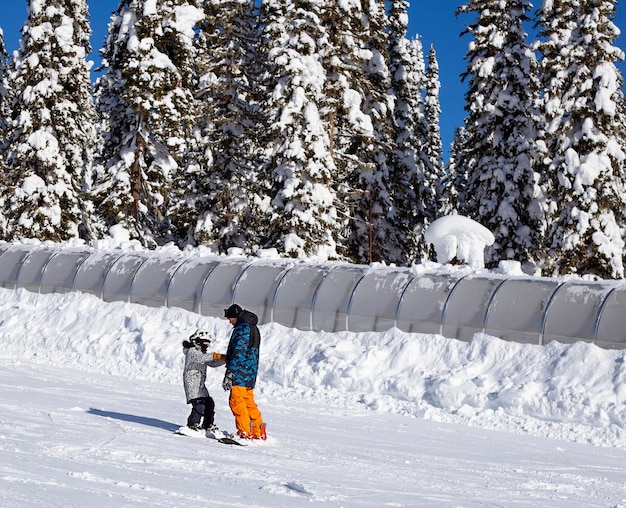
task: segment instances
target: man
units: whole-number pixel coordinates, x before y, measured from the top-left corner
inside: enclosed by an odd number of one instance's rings
[[[224,390],[230,390],[229,405],[235,418],[237,433],[242,439],[267,439],[266,426],[254,399],[254,390],[258,369],[259,354],[261,337],[257,326],[258,318],[254,313],[242,309],[237,303],[225,309],[225,316],[234,327],[231,336],[226,356],[226,372],[223,383]]]

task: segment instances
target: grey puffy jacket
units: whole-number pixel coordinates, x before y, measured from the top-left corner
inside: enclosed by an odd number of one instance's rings
[[[187,403],[194,399],[202,397],[208,397],[209,393],[205,385],[207,366],[214,367],[219,367],[225,364],[225,360],[217,360],[213,359],[213,352],[209,351],[203,353],[199,345],[192,345],[192,347],[184,347],[183,352],[185,355],[185,361],[183,375],[183,382]]]

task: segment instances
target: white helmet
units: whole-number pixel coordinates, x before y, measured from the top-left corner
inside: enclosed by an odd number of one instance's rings
[[[189,338],[190,342],[202,343],[206,343],[211,344],[213,337],[211,333],[205,330],[196,330]]]

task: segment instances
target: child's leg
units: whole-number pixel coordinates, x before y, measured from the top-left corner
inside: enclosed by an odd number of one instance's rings
[[[192,407],[191,412],[187,420],[187,427],[194,427],[199,425],[204,414],[205,410],[205,405],[204,398],[200,398],[196,399],[191,399],[190,403]]]
[[[248,412],[246,398],[246,392],[247,388],[238,386],[233,386],[229,398],[229,405],[234,416],[237,430],[250,434],[250,418]]]
[[[204,398],[204,403],[205,405],[203,414],[204,418],[202,425],[203,428],[207,429],[212,426],[214,422],[215,408],[215,403],[211,396]]]

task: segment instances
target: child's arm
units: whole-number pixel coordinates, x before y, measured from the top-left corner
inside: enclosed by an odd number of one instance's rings
[[[223,366],[226,362],[226,355],[221,354],[213,352],[210,356],[212,359],[207,362],[207,365],[214,368]]]

